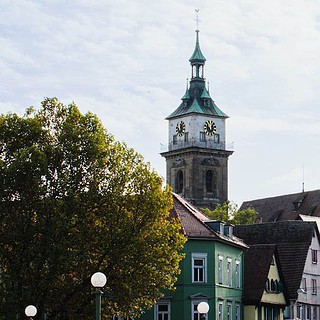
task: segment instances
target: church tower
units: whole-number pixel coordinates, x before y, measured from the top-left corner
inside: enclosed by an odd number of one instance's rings
[[[181,99],[182,101],[178,108],[166,118],[169,122],[168,139],[168,150],[160,154],[166,159],[167,182],[173,189],[173,191],[200,208],[206,208],[213,209],[219,203],[225,203],[228,199],[228,158],[233,152],[226,150],[226,127],[225,122],[228,117],[222,110],[220,110],[210,96],[209,89],[206,85],[204,74],[205,58],[201,51],[199,41],[199,30],[196,30],[196,42],[194,51],[190,59],[191,71],[191,79],[189,82],[185,93]]]

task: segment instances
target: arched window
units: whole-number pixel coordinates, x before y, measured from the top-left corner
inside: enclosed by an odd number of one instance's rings
[[[180,170],[177,172],[176,183],[176,192],[178,193],[182,193],[183,189],[183,174],[182,170]]]
[[[216,191],[216,176],[214,172],[211,170],[209,170],[207,171],[206,172],[205,182],[206,186],[206,192],[209,193],[215,193]]]

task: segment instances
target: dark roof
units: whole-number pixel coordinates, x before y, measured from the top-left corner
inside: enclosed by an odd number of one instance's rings
[[[312,191],[291,194],[278,196],[267,198],[252,200],[243,202],[240,209],[254,208],[262,219],[262,222],[267,222],[287,220],[297,220],[300,214],[311,216],[315,216],[320,217],[320,190],[314,190]]]
[[[204,221],[209,221],[209,219],[197,209],[189,203],[184,199],[176,194],[173,193],[173,205],[172,213],[176,216],[180,218],[183,232],[187,237],[207,237],[212,238],[210,237],[216,238],[216,233],[205,224]]]
[[[244,281],[244,291],[245,297],[244,302],[247,304],[257,304],[261,301],[269,271],[273,255],[275,254],[276,250],[276,244],[259,244],[257,245],[251,245],[249,249],[245,252],[244,257],[244,272],[245,276]]]
[[[202,213],[195,207],[177,194],[173,193],[173,209],[171,210],[171,214],[176,217],[180,218],[181,222],[181,226],[184,234],[189,238],[197,238],[195,239],[203,238],[221,241],[240,247],[247,248],[247,245],[240,239],[233,235],[231,236],[227,236],[216,231],[211,228],[207,223],[212,221]]]
[[[276,244],[281,269],[282,269],[285,288],[288,295],[289,299],[297,299],[297,291],[300,287],[301,280],[304,269],[308,251],[311,243],[314,230],[316,230],[316,222],[294,221],[279,221],[281,222],[264,223],[252,225],[241,225],[235,226],[234,231],[235,235],[245,241],[248,245],[263,244]]]

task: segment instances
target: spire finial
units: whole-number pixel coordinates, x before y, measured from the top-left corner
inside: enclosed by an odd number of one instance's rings
[[[188,90],[188,86],[189,80],[187,77],[186,82],[186,90]]]
[[[198,34],[199,30],[199,22],[201,22],[201,20],[199,18],[199,10],[201,9],[195,9],[196,14],[196,18],[195,19],[197,28],[196,31]]]

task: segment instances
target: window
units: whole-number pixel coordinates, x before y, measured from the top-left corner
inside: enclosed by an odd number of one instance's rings
[[[217,182],[216,174],[211,170],[207,170],[206,173],[205,179],[206,187],[206,191],[209,193],[216,193],[216,180]]]
[[[173,144],[177,144],[177,135],[173,135]]]
[[[176,182],[176,192],[178,193],[182,193],[183,191],[183,173],[180,169],[177,173]]]
[[[214,143],[220,143],[220,135],[218,134],[214,134]]]
[[[191,319],[194,320],[201,320],[200,317],[200,315],[197,309],[199,303],[205,300],[200,300],[202,301],[193,301],[192,304],[192,315]],[[206,320],[207,318],[207,313],[206,315]],[[206,300],[205,302],[207,302]]]
[[[306,306],[306,320],[311,320],[311,307],[310,306]]]
[[[313,306],[312,319],[313,320],[317,320],[318,319],[317,314],[317,307],[315,306]]]
[[[200,132],[200,142],[205,142],[206,141],[206,137],[205,132]]]
[[[206,190],[208,193],[212,193],[213,191],[213,174],[212,170],[208,170],[206,173]]]
[[[157,303],[155,307],[155,319],[158,320],[170,320],[170,302],[168,301],[161,301]]]
[[[219,284],[223,284],[223,257],[221,256],[219,256],[218,265],[218,282]]]
[[[267,291],[270,291],[270,281],[268,277],[266,280],[265,286],[265,290]]]
[[[236,288],[240,288],[241,286],[241,274],[240,265],[240,261],[236,261],[236,268],[235,272],[236,280]]]
[[[307,287],[306,278],[302,278],[301,283],[301,288],[305,294],[307,291]]]
[[[311,249],[312,261],[313,264],[317,264],[317,250],[315,250]]]
[[[206,272],[207,254],[205,253],[192,253],[192,282],[195,283],[205,283],[206,281]]]
[[[300,318],[303,319],[305,319],[306,311],[306,306],[305,305],[301,305],[301,306],[300,310],[301,314]]]
[[[235,320],[240,320],[240,304],[237,303],[235,307]]]
[[[184,141],[187,142],[188,142],[188,132],[185,132],[184,137]]]
[[[227,320],[232,320],[232,302],[228,302],[227,307]]]
[[[219,301],[218,310],[218,320],[223,320],[223,301]]]
[[[315,295],[317,294],[317,283],[316,279],[311,279],[312,289],[312,294]]]
[[[227,272],[228,286],[230,286],[231,288],[232,284],[232,263],[231,259],[228,258],[227,261]]]

